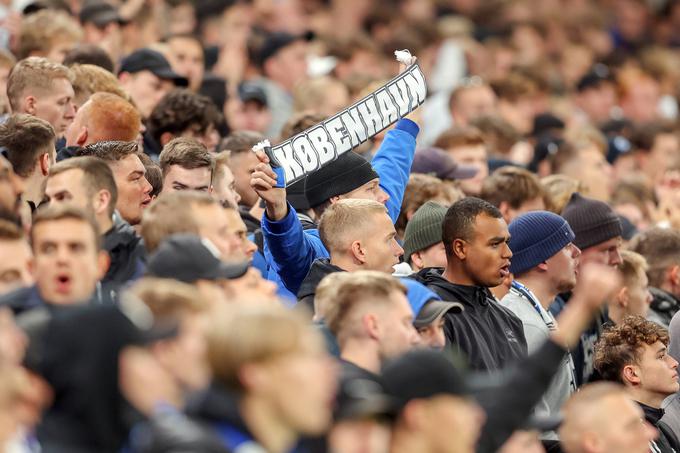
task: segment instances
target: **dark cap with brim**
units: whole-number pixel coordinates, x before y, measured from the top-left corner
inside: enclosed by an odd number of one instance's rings
[[[124,72],[135,73],[147,70],[163,80],[170,80],[177,86],[184,87],[188,86],[188,79],[174,72],[166,58],[159,52],[146,48],[134,51],[123,59],[119,70],[119,74]]]
[[[238,89],[238,93],[239,97],[243,103],[250,102],[256,102],[262,106],[267,107],[268,105],[268,101],[266,93],[263,87],[251,82],[244,82],[239,85]]]
[[[383,387],[377,380],[365,378],[357,378],[355,379],[346,379],[341,381],[334,412],[334,417],[335,421],[365,419],[378,419],[389,418],[393,416],[395,412],[395,404],[392,398],[385,394]]]
[[[478,172],[477,168],[457,163],[448,153],[441,149],[432,147],[419,150],[415,153],[411,171],[413,173],[430,174],[444,180],[460,180],[473,178]]]
[[[101,1],[92,1],[84,4],[80,12],[79,17],[81,24],[92,23],[98,27],[104,27],[111,23],[125,24],[126,22],[120,15],[115,7],[108,3]]]
[[[425,304],[417,315],[413,323],[416,328],[419,328],[427,326],[431,324],[448,312],[460,313],[463,312],[464,308],[462,304],[454,302],[450,302],[435,300],[431,300]]]
[[[313,32],[308,32],[301,34],[293,34],[285,32],[274,32],[266,35],[255,56],[255,63],[262,67],[266,61],[277,54],[282,49],[298,41],[310,41],[315,38]]]
[[[148,274],[160,278],[171,278],[187,283],[193,283],[199,280],[235,279],[244,275],[250,266],[248,262],[225,263],[219,258],[219,252],[211,242],[191,234],[177,234],[166,238],[149,258],[147,270]]]
[[[387,394],[394,398],[401,409],[410,401],[416,399],[426,399],[441,395],[468,396],[470,391],[463,375],[441,352],[427,349],[418,349],[409,352],[389,362],[383,367],[382,376],[383,385]]]

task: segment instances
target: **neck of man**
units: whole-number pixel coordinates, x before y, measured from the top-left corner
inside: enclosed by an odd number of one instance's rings
[[[96,219],[100,232],[102,236],[106,234],[113,226],[113,217],[104,212],[104,213],[97,214]]]
[[[338,267],[348,272],[352,272],[362,270],[366,270],[362,266],[358,265],[354,259],[344,254],[332,253],[330,257],[330,264]]]
[[[357,339],[348,339],[344,345],[342,345],[340,357],[346,361],[354,364],[359,367],[374,373],[379,374],[381,367],[381,361],[379,353],[376,346],[369,344],[368,341],[364,341]]]
[[[284,453],[290,451],[298,440],[298,434],[280,417],[279,417],[266,399],[255,396],[245,396],[239,405],[240,414],[248,429],[258,443],[262,445],[267,452],[274,453]]]
[[[39,169],[36,169],[31,175],[26,178],[23,178],[25,188],[22,198],[23,196],[24,201],[30,201],[36,206],[44,199],[44,185],[45,177],[41,173]]]
[[[529,289],[536,297],[540,305],[546,310],[548,310],[548,308],[558,294],[558,290],[551,285],[548,281],[539,274],[534,272],[530,272],[515,279],[520,283]]]
[[[608,304],[607,309],[607,315],[610,320],[615,324],[620,324],[623,320],[625,318],[626,314],[625,310],[620,306],[615,299]]]
[[[447,265],[442,276],[448,281],[454,284],[469,286],[478,286],[476,282],[470,277],[464,269],[463,264],[460,260],[453,258],[454,259],[448,258]]]
[[[391,444],[390,453],[409,453],[414,452],[427,453],[432,451],[426,438],[419,433],[415,432],[415,433],[398,424],[393,430]]]
[[[639,387],[628,387],[629,393],[634,400],[638,402],[646,405],[653,408],[657,409],[661,408],[663,402],[668,395],[663,395],[655,392],[651,392]]]

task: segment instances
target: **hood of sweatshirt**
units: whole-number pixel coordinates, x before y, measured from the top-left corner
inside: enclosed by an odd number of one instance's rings
[[[299,299],[315,294],[317,286],[324,277],[335,272],[344,272],[344,270],[336,266],[331,264],[329,258],[325,258],[314,261],[307,275],[301,284],[297,295]]]
[[[444,268],[426,268],[411,276],[417,281],[423,284],[432,290],[440,296],[442,300],[449,301],[459,302],[467,306],[484,306],[489,304],[489,300],[495,299],[488,288],[476,286],[461,285],[452,283],[443,277]]]

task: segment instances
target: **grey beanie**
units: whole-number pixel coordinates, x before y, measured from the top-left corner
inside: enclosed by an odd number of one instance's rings
[[[405,230],[404,237],[404,258],[406,262],[410,263],[410,258],[412,254],[425,249],[442,241],[442,226],[447,210],[447,208],[433,201],[428,201],[418,209],[408,223]]]

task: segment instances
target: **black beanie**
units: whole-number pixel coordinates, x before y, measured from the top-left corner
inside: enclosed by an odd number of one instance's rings
[[[337,159],[313,173],[307,176],[307,180],[305,188],[305,193],[309,206],[313,208],[323,203],[332,197],[344,194],[352,191],[356,189],[370,181],[380,177],[365,158],[358,154],[351,151],[343,154]]]
[[[583,250],[602,243],[616,237],[622,236],[622,226],[619,218],[614,212],[610,206],[604,202],[584,197],[578,193],[574,193],[565,207],[562,213],[562,217],[567,220],[576,236],[573,242],[576,246]]]

